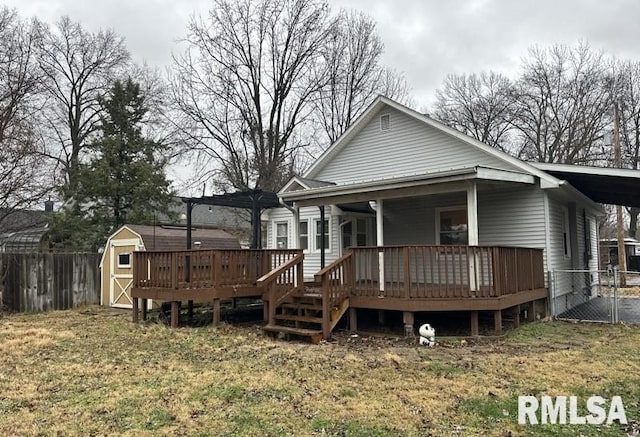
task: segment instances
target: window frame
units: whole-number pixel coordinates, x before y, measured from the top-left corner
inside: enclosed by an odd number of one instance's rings
[[[464,246],[468,246],[469,237],[468,220],[468,214],[466,205],[462,204],[463,205],[457,205],[445,207],[435,208],[435,237],[436,245],[442,245],[441,240],[441,233],[443,232],[441,229],[441,212],[459,211],[463,211],[465,215],[467,228],[466,233],[467,238],[465,243],[460,245]]]
[[[318,217],[312,219],[313,242],[313,246],[312,251],[313,252],[321,253],[321,250],[318,244],[318,238],[319,234],[317,222],[318,224],[322,220]],[[327,221],[327,225],[326,229],[327,233],[327,240],[328,244],[325,248],[325,252],[331,252],[332,248],[332,238],[331,217],[325,217],[324,221]]]
[[[561,206],[561,237],[563,252],[563,259],[571,259],[572,254],[571,251],[571,233],[570,224],[569,209],[565,206]]]
[[[121,252],[117,254],[117,268],[131,268],[132,266],[132,253],[130,252]],[[124,255],[128,256],[128,263],[124,264],[125,263],[121,263],[121,259],[120,257]]]
[[[298,248],[303,250],[303,252],[308,253],[310,250],[310,224],[309,226],[310,220],[308,219],[300,219],[298,223]],[[302,245],[301,240],[303,236],[306,236],[307,240],[307,247],[303,249]],[[302,234],[301,226],[304,222],[307,226],[307,230],[306,234]]]
[[[290,233],[289,228],[289,221],[285,220],[280,220],[282,221],[275,221],[273,230],[274,234],[274,248],[277,249],[288,249],[289,247],[289,242],[290,238],[289,233]],[[286,246],[284,247],[279,247],[278,242],[278,238],[283,238],[278,236],[278,231],[279,225],[284,225],[286,230],[286,236],[284,236],[285,239],[286,237]]]

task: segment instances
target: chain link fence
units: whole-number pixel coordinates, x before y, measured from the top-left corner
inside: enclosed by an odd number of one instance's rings
[[[606,323],[615,323],[640,324],[640,272],[620,271],[614,268],[605,270],[555,270],[550,277],[550,308],[553,316],[561,320],[601,322]]]

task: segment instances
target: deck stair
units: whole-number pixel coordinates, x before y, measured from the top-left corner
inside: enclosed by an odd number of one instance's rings
[[[294,338],[306,339],[315,345],[324,338],[323,322],[329,323],[328,332],[331,332],[348,307],[348,299],[339,308],[329,308],[329,317],[323,318],[323,299],[320,288],[307,286],[302,294],[293,294],[276,308],[273,322],[263,327],[264,331],[271,334],[280,335],[286,338]]]

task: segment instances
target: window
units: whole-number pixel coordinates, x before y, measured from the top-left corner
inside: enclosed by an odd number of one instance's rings
[[[588,217],[585,220],[585,251],[586,259],[592,259],[592,249],[591,244],[592,246],[591,237],[591,221]]]
[[[360,218],[356,220],[356,246],[360,247],[367,246],[367,223],[366,219]]]
[[[276,249],[284,249],[288,248],[288,223],[285,222],[275,223],[276,229]]]
[[[390,129],[390,115],[388,114],[384,114],[380,116],[380,129],[381,131],[385,131]]]
[[[456,207],[438,210],[438,218],[437,222],[438,228],[438,244],[447,245],[468,245],[467,213],[465,207]]]
[[[353,245],[352,243],[352,239],[353,227],[354,227],[353,223],[350,219],[349,221],[347,221],[341,226],[342,230],[342,246],[343,250],[345,250]]]
[[[329,225],[329,220],[325,219],[324,222],[324,236],[322,233],[321,224],[322,224],[321,220],[315,220],[315,250],[321,250],[321,247],[324,247],[325,251],[330,250]],[[320,239],[324,237],[324,246],[322,239]]]
[[[131,254],[129,253],[122,253],[118,254],[118,267],[121,268],[126,268],[131,267]]]
[[[570,238],[569,217],[569,212],[567,208],[563,207],[561,213],[561,230],[562,234],[563,254],[565,258],[570,258],[571,256]]]
[[[309,230],[308,221],[304,220],[306,221],[300,221],[299,226],[299,231],[300,249],[307,250],[308,250],[309,236]]]

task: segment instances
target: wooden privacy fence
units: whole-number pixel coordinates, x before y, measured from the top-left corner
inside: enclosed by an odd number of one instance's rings
[[[13,312],[59,310],[72,308],[80,305],[100,303],[100,261],[101,255],[97,253],[1,253],[0,258],[0,304],[7,310]]]

